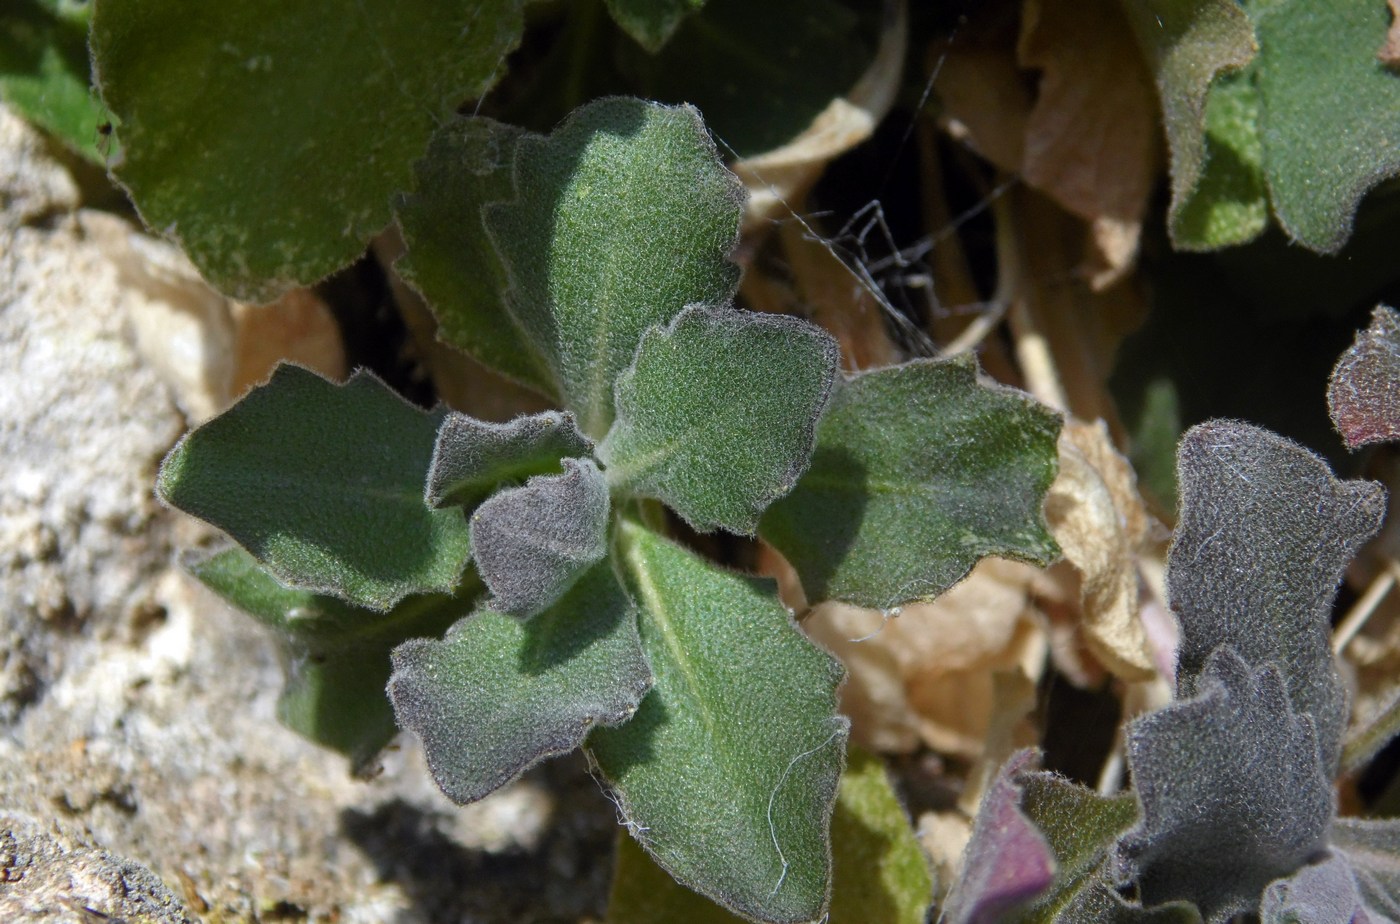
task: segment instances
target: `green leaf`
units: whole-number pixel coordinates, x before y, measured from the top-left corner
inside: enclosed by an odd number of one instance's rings
[[[607,6],[614,19],[624,30],[649,51],[654,52],[659,51],[687,16],[703,8],[707,0],[607,0]]]
[[[422,738],[431,772],[444,793],[460,804],[480,799],[546,758],[574,751],[594,726],[625,722],[634,714],[652,678],[638,639],[635,607],[618,581],[610,563],[602,561],[578,581],[554,606],[526,622],[486,608],[458,622],[443,639],[415,639],[395,649],[389,691],[399,722]]]
[[[87,32],[92,8],[79,0],[8,0],[0,14],[0,99],[89,159],[101,163],[103,158],[97,147],[100,134],[99,127],[107,120],[106,111],[91,92],[87,46]]]
[[[352,261],[390,220],[390,194],[409,187],[412,162],[421,156],[435,127],[465,101],[483,93],[499,75],[504,57],[521,38],[521,0],[445,4],[431,0],[358,0],[333,7],[271,1],[192,5],[174,0],[135,3],[98,0],[91,30],[95,69],[104,102],[118,116],[125,156],[114,168],[148,224],[180,242],[207,278],[218,288],[245,301],[268,301],[293,285],[311,283]]]
[[[398,731],[385,689],[390,676],[390,651],[401,642],[419,635],[440,635],[468,609],[471,596],[480,591],[480,584],[471,580],[456,596],[432,595],[408,598],[384,615],[349,605],[335,598],[282,586],[246,552],[236,547],[187,564],[190,572],[215,593],[273,630],[279,638],[286,663],[287,681],[278,703],[278,717],[286,726],[313,741],[346,754],[357,769],[365,767]]]
[[[1340,358],[1329,379],[1328,396],[1329,411],[1334,424],[1352,450],[1374,443],[1390,442],[1400,438],[1400,343],[1400,313],[1384,305],[1374,308],[1371,325],[1364,331],[1358,332],[1354,343]]]
[[[1369,189],[1400,171],[1400,76],[1386,69],[1376,58],[1390,24],[1386,3],[1349,0],[1277,0],[1257,15],[1259,92],[1261,96],[1264,161],[1274,208],[1282,226],[1295,241],[1322,253],[1335,253],[1347,241],[1358,202]]]
[[[1189,430],[1179,448],[1180,515],[1167,566],[1168,600],[1181,626],[1177,674],[1180,696],[1192,696],[1210,658],[1227,645],[1255,670],[1275,664],[1282,673],[1295,712],[1311,716],[1328,770],[1334,767],[1348,711],[1346,694],[1329,645],[1332,601],[1345,568],[1360,547],[1379,527],[1385,508],[1384,490],[1373,482],[1336,480],[1324,461],[1294,443],[1268,431],[1233,421],[1212,421]]]
[[[401,276],[422,295],[439,322],[438,338],[512,379],[554,398],[559,394],[547,365],[505,307],[506,271],[481,217],[484,204],[514,199],[513,164],[521,129],[482,118],[453,118],[435,131],[424,158],[415,165],[414,192],[397,197],[394,210],[408,251],[394,266]]]
[[[612,787],[630,833],[680,883],[751,919],[776,922],[813,921],[826,910],[832,862],[828,832],[843,761],[848,725],[836,712],[836,689],[845,673],[839,662],[807,640],[777,598],[775,582],[728,573],[634,523],[620,523],[621,565],[639,605],[642,643],[656,682],[633,721],[616,729],[598,729],[587,746]]]
[[[851,746],[846,770],[842,775],[832,822],[833,876],[832,904],[827,924],[925,924],[933,885],[925,858],[879,758]],[[662,870],[632,838],[620,836],[608,912],[608,924],[730,924],[744,920],[678,883]]]
[[[528,136],[518,142],[515,160],[515,201],[486,207],[486,225],[498,246],[510,280],[508,303],[512,314],[547,361],[565,407],[575,413],[585,434],[600,440],[613,419],[615,380],[632,362],[643,333],[652,325],[669,323],[687,304],[722,304],[734,294],[739,270],[726,259],[736,244],[743,199],[742,186],[722,166],[697,112],[689,107],[670,108],[631,99],[610,98],[577,109],[549,138]]]
[[[501,491],[482,504],[471,516],[471,543],[473,559],[492,594],[491,608],[527,618],[553,604],[581,575],[606,555],[610,500],[607,483],[591,459],[565,459],[563,474],[535,476],[523,487]]]
[[[785,555],[798,571],[810,600],[834,599],[871,607],[887,607],[936,596],[965,576],[981,557],[996,554],[1047,565],[1060,554],[1043,521],[1043,498],[1057,472],[1059,416],[1019,391],[978,382],[975,360],[962,357],[943,361],[922,360],[858,375],[837,388],[819,427],[811,466],[790,495],[774,503],[763,517],[759,533]]]
[[[1378,920],[1400,920],[1400,821],[1389,819],[1338,818],[1334,821],[1331,833],[1331,846],[1334,852],[1344,855],[1352,868],[1364,904],[1375,912]]]
[[[1106,797],[1050,773],[1035,772],[1023,774],[1020,779],[1022,790],[1021,809],[1043,835],[1055,858],[1055,876],[1048,890],[1012,919],[1021,924],[1049,924],[1058,920],[1075,921],[1084,919],[1090,906],[1104,906],[1104,912],[1114,915],[1113,902],[1104,902],[1100,890],[1112,892],[1111,863],[1113,849],[1119,837],[1131,827],[1138,817],[1137,801],[1131,794]]]
[[[1239,135],[1230,131],[1232,107],[1221,103],[1225,84],[1240,85],[1234,78],[1220,75],[1241,68],[1252,58],[1255,49],[1253,31],[1246,13],[1235,0],[1124,0],[1123,7],[1151,61],[1161,101],[1171,159],[1172,201],[1168,222],[1174,246],[1186,249],[1206,249],[1247,240],[1260,231],[1267,220],[1267,205],[1258,173],[1245,169],[1249,161],[1237,162]],[[1259,222],[1251,234],[1241,237],[1253,219]]]
[[[834,339],[810,323],[790,317],[692,305],[665,328],[653,328],[643,337],[634,362],[617,381],[617,420],[597,451],[612,486],[622,492],[664,500],[699,532],[720,527],[739,534],[753,534],[763,510],[790,490],[810,460],[816,423],[838,372],[839,349]]]
[[[452,505],[472,509],[502,483],[519,481],[531,475],[559,473],[564,457],[582,457],[592,452],[592,443],[578,431],[571,415],[550,411],[532,415],[523,415],[505,424],[484,422],[457,412],[447,413],[438,431],[430,467],[425,497],[428,504],[435,508]]]
[[[422,496],[440,415],[414,408],[368,372],[359,372],[343,386],[328,382],[306,369],[284,364],[230,409],[185,436],[164,460],[157,481],[158,494],[168,503],[227,532],[284,583],[301,589],[334,594],[360,606],[384,613],[409,594],[452,591],[461,576],[469,554],[469,527],[460,510],[429,510]]]
[[[1263,145],[1259,124],[1261,102],[1256,82],[1256,68],[1252,65],[1243,70],[1223,75],[1215,83],[1206,102],[1206,124],[1205,143],[1207,160],[1197,185],[1189,194],[1173,203],[1170,228],[1173,245],[1182,250],[1210,250],[1247,243],[1263,232],[1269,223],[1269,200],[1263,164]]]

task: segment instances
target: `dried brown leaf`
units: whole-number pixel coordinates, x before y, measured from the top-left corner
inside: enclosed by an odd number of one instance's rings
[[[974,23],[970,32],[959,32],[953,39],[936,42],[930,53],[935,78],[933,86],[941,104],[943,128],[952,136],[1007,173],[1020,172],[1024,159],[1027,129],[1033,101],[1015,57],[1014,35],[980,32]]]
[[[997,708],[996,673],[1016,673],[1033,681],[1040,677],[1046,650],[1044,622],[1029,604],[1028,588],[1038,572],[1030,565],[987,558],[964,580],[934,602],[903,607],[897,615],[832,603],[816,606],[802,624],[806,631],[845,662],[850,676],[842,692],[842,711],[851,717],[853,738],[869,747],[888,752],[908,752],[922,743],[943,752],[976,759],[984,753],[990,731],[1007,716]]]
[[[1069,211],[1091,221],[1110,218],[1119,228],[1116,239],[1095,239],[1096,251],[1088,270],[1100,287],[1120,278],[1131,266],[1137,251],[1134,235],[1123,236],[1121,227],[1141,223],[1149,193],[1159,171],[1159,117],[1154,86],[1131,27],[1118,3],[1111,0],[1026,0],[1018,53],[1021,65],[1042,71],[1038,97],[1027,126],[1023,174],[1029,184],[1042,190]]]
[[[1111,672],[1125,680],[1149,680],[1155,672],[1139,612],[1138,553],[1147,537],[1149,520],[1137,491],[1135,475],[1126,460],[1115,451],[1102,421],[1091,424],[1069,420],[1060,436],[1060,474],[1047,495],[1046,515],[1052,534],[1081,576],[1084,633],[1088,645]]]
[[[1389,5],[1392,21],[1384,43],[1378,54],[1378,59],[1386,66],[1392,68],[1400,68],[1400,0],[1389,0]]]

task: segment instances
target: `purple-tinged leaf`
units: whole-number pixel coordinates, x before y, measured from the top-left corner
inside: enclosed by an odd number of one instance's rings
[[[1332,373],[1328,390],[1328,404],[1333,422],[1351,450],[1366,445],[1400,439],[1400,313],[1382,304],[1373,310],[1371,326],[1357,334],[1355,342],[1340,358]]]
[[[1255,670],[1271,663],[1281,670],[1294,711],[1312,716],[1326,767],[1334,767],[1347,714],[1346,695],[1331,654],[1329,620],[1333,594],[1346,566],[1362,543],[1378,529],[1385,507],[1384,491],[1377,483],[1336,480],[1323,460],[1283,437],[1243,423],[1217,419],[1191,429],[1183,439],[1178,454],[1181,512],[1168,563],[1168,600],[1182,626],[1177,671],[1180,697],[1196,693],[1207,660],[1216,649],[1225,644]]]
[[[484,422],[457,412],[449,412],[439,427],[429,471],[425,499],[430,507],[439,508],[449,505],[474,506],[503,482],[524,480],[526,476],[557,473],[564,458],[585,456],[593,450],[592,442],[579,432],[571,414],[554,411],[521,416],[507,423]]]
[[[1370,921],[1374,924],[1390,921],[1400,921],[1400,820],[1367,820],[1352,818],[1341,818],[1334,821],[1331,842],[1333,850],[1344,854],[1351,865]],[[1358,918],[1357,924],[1365,924]]]
[[[1364,915],[1357,883],[1350,864],[1342,854],[1329,854],[1324,860],[1303,867],[1289,877],[1275,881],[1266,888],[1260,908],[1261,924],[1352,924],[1359,911]]]
[[[995,924],[1049,888],[1055,877],[1055,857],[1044,836],[1021,810],[1022,788],[1015,776],[1022,771],[1031,769],[1037,761],[1036,751],[1027,749],[1015,753],[1000,770],[985,794],[975,822],[972,836],[964,853],[962,874],[952,890],[944,908],[944,920],[949,924]]]
[[[1132,722],[1127,730],[1127,754],[1143,810],[1143,821],[1125,837],[1120,848],[1126,870],[1135,876],[1144,906],[1179,900],[1193,901],[1211,924],[1257,910],[1263,889],[1274,880],[1288,875],[1323,851],[1334,810],[1331,782],[1320,760],[1311,716],[1293,710],[1280,672],[1271,665],[1255,670],[1226,645],[1210,657],[1196,685],[1197,695]]]
[[[491,608],[523,618],[533,615],[556,602],[580,575],[606,555],[610,499],[606,482],[594,463],[587,459],[565,459],[563,475],[534,477],[523,487],[501,491],[480,505],[471,518],[471,549],[480,574],[492,594]]]

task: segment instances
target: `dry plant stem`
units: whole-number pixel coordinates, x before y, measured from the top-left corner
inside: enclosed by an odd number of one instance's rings
[[[1386,705],[1377,711],[1372,718],[1368,719],[1360,730],[1354,733],[1344,742],[1341,757],[1341,770],[1346,773],[1358,771],[1400,733],[1400,686],[1391,691]]]
[[[1386,559],[1383,571],[1374,578],[1362,596],[1352,607],[1334,632],[1333,643],[1334,653],[1340,655],[1353,638],[1357,635],[1395,585],[1400,572],[1400,564],[1392,559]]]
[[[1028,391],[1045,404],[1062,411],[1068,410],[1068,402],[1049,342],[1032,307],[1033,300],[1025,274],[1021,229],[1010,197],[1003,197],[992,203],[998,268],[998,283],[994,300],[1009,304],[1008,318],[1015,345],[1015,353]]]

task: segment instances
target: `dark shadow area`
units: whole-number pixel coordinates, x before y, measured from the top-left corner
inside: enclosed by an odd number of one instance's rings
[[[654,743],[659,730],[670,721],[666,704],[659,695],[652,694],[645,697],[635,715],[623,725],[611,728],[601,727],[594,730],[587,739],[587,747],[592,750],[611,778],[620,778],[635,766],[651,763],[657,759]]]
[[[1040,698],[1043,731],[1044,769],[1056,772],[1086,786],[1096,787],[1101,770],[1112,747],[1121,718],[1121,705],[1111,686],[1105,685],[1097,690],[1082,690],[1073,685],[1057,672],[1053,672]]]
[[[797,570],[809,598],[814,601],[828,599],[831,582],[846,558],[864,520],[868,496],[867,488],[868,472],[862,461],[843,447],[819,446],[814,453],[810,467],[790,494],[776,502],[765,513],[760,526],[761,535],[782,553]]]
[[[611,563],[605,559],[586,574],[552,607],[525,621],[523,625],[523,640],[517,664],[524,674],[534,676],[567,663],[617,630],[620,621],[633,615],[629,603],[612,571]]]
[[[547,788],[556,800],[554,815],[538,844],[530,849],[492,851],[466,846],[451,835],[455,820],[446,813],[432,812],[395,798],[369,812],[348,809],[341,814],[342,831],[375,866],[382,881],[399,884],[412,903],[412,911],[399,918],[440,922],[469,921],[481,924],[571,924],[586,916],[602,919],[611,872],[610,856],[617,827],[614,811],[587,772],[584,760],[578,754],[539,767],[525,778]]]

